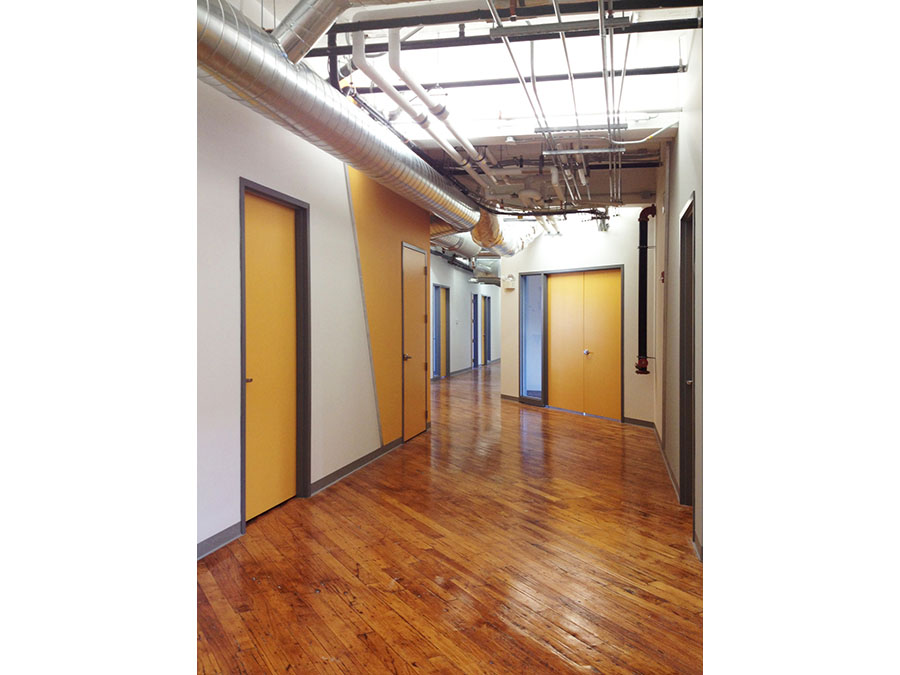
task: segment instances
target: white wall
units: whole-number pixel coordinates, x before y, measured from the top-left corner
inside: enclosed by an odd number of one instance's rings
[[[653,275],[652,283],[654,303],[648,303],[653,319],[653,329],[648,328],[648,350],[653,357],[651,370],[654,380],[654,415],[652,419],[659,439],[664,437],[664,387],[666,340],[666,311],[665,296],[666,286],[663,280],[666,272],[666,254],[670,188],[669,181],[670,145],[667,141],[662,148],[662,165],[658,171],[656,195],[657,217],[651,222],[650,233],[651,248],[648,257],[649,268]]]
[[[310,204],[311,348],[311,465],[313,482],[379,447],[379,432],[357,257],[343,164],[320,150],[203,83],[198,85],[198,543],[240,521],[240,337],[239,178],[243,177]],[[347,425],[347,414],[352,414],[353,424]]]
[[[633,366],[637,358],[638,216],[641,210],[638,206],[618,209],[619,215],[611,218],[609,232],[598,232],[596,222],[576,220],[577,215],[559,224],[563,235],[558,237],[541,236],[522,252],[514,256],[501,259],[501,277],[511,274],[516,275],[516,289],[502,289],[502,355],[504,366],[502,373],[501,390],[504,395],[518,396],[519,300],[520,273],[585,268],[622,264],[624,288],[624,387],[625,403],[623,413],[625,417],[647,421],[653,420],[653,385],[655,364],[651,359],[649,368],[652,375],[637,375]],[[654,307],[654,285],[648,286],[648,307]],[[648,311],[648,336],[653,334],[653,314]]]
[[[455,372],[471,367],[472,295],[479,294],[479,309],[482,295],[491,296],[491,359],[501,358],[501,325],[500,288],[486,284],[475,284],[468,281],[473,274],[452,265],[439,256],[431,255],[431,284],[430,297],[432,316],[434,316],[433,295],[433,285],[438,284],[450,287],[450,373]],[[430,324],[430,339],[433,340],[433,320]]]
[[[679,345],[680,227],[679,218],[694,192],[695,204],[695,366],[694,381],[695,403],[695,525],[698,542],[702,545],[702,460],[703,456],[702,417],[703,370],[702,349],[703,190],[702,179],[702,31],[694,31],[687,72],[681,75],[682,111],[678,133],[672,148],[672,167],[669,206],[666,288],[667,317],[666,322],[666,347],[664,451],[677,481],[679,462]]]

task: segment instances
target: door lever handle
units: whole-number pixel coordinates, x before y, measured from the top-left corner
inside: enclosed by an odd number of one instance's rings
[[[403,359],[404,361],[409,360],[412,358],[411,355],[407,354],[403,354]]]
[[[591,353],[590,350],[586,349],[585,348],[584,353],[583,351],[584,355],[589,355]]]
[[[691,379],[687,380],[686,379],[685,384],[688,386],[692,386],[693,384],[693,380]]]
[[[253,382],[253,379],[251,378],[245,378],[245,383],[249,383]]]

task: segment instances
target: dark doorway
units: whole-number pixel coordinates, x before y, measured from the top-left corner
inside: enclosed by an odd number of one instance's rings
[[[473,293],[472,298],[472,368],[478,367],[479,322],[478,319],[478,295]]]
[[[694,228],[694,200],[693,195],[680,221],[680,320],[679,359],[680,363],[679,462],[680,503],[693,506],[694,502],[694,467],[695,459],[694,432],[695,410],[694,381],[694,332],[695,328],[694,313],[695,294],[694,283],[694,253],[695,249]]]
[[[485,366],[491,362],[491,300],[489,296],[482,296],[483,310],[483,362]]]
[[[448,376],[450,372],[450,349],[449,287],[437,284],[433,284],[432,334],[433,343],[432,348],[432,378],[434,379]]]

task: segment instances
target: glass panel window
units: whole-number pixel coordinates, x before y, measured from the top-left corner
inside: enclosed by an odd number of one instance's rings
[[[544,313],[543,302],[543,277],[539,274],[521,276],[520,294],[522,294],[520,320],[521,351],[520,396],[542,399],[543,318]]]

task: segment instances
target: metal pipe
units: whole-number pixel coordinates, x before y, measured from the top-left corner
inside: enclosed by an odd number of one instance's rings
[[[472,258],[478,255],[481,251],[481,246],[472,240],[471,236],[465,232],[458,234],[447,234],[439,236],[431,236],[431,242],[440,246],[446,250],[460,255],[467,258]]]
[[[371,63],[365,55],[365,37],[363,32],[352,33],[353,63],[376,84],[408,115],[437,142],[440,147],[479,184],[485,187],[489,187],[489,183],[472,168],[468,161],[454,148],[431,128],[427,113],[417,111],[412,106],[382,75]]]
[[[559,200],[562,206],[565,202],[564,194],[559,184],[559,172],[557,167],[553,166],[551,169],[551,184]]]
[[[630,141],[620,141],[612,140],[611,142],[617,145],[625,145],[640,144],[648,141],[668,129],[678,124],[677,120],[655,131],[643,139]]]
[[[398,4],[410,0],[299,0],[270,34],[281,46],[288,59],[296,63],[309,53],[318,39],[328,31],[340,14],[349,8],[360,6]]]
[[[581,132],[585,132],[602,131],[607,129],[607,125],[601,125],[563,126],[543,128],[535,128],[533,132],[538,133],[545,131],[550,131],[554,133],[560,133],[576,131]],[[621,123],[617,125],[613,125],[613,129],[619,129],[626,130],[628,127],[627,123]]]
[[[487,160],[492,166],[492,175],[501,175],[500,181],[506,185],[510,185],[511,184],[508,178],[504,175],[502,171],[499,171],[495,168],[499,163],[491,151],[489,146],[485,146],[484,154]]]
[[[503,36],[502,40],[507,50],[520,83],[524,91],[535,118],[539,126],[541,125],[541,120],[529,93],[527,86],[519,68],[518,64],[512,51],[509,38]],[[496,26],[502,26],[502,22],[492,0],[485,0],[494,20]],[[556,149],[556,144],[551,133],[548,133],[543,135],[552,149]],[[574,193],[569,185],[568,180],[564,175],[566,185],[570,193],[570,197],[574,197]],[[542,126],[548,126],[545,118]]]
[[[480,221],[481,212],[476,204],[407,147],[386,128],[376,123],[304,64],[293,65],[286,57],[278,43],[229,4],[212,0],[198,0],[198,65],[202,68],[201,79],[337,158],[349,164],[410,201],[444,219],[458,231],[467,231]]]
[[[271,36],[278,42],[289,60],[296,62],[303,58],[313,47],[317,39],[328,30],[337,18],[349,5],[348,0],[300,0],[288,13],[272,32]]]
[[[458,232],[472,231],[474,241],[500,255],[512,255],[528,244],[537,235],[532,231],[516,237],[504,232],[495,213],[479,206],[410,149],[386,127],[377,123],[303,63],[295,64],[289,61],[279,43],[228,3],[217,0],[197,0],[198,76],[207,83],[368,176],[416,205],[433,213]]]
[[[623,61],[622,74],[620,82],[619,95],[619,99],[615,111],[615,123],[618,124],[620,120],[621,105],[624,88],[625,75],[627,71],[627,63],[630,46],[631,36],[629,33],[626,43],[625,55]],[[619,166],[618,171],[618,188],[619,198],[621,201],[621,185],[622,179],[621,154],[618,159]],[[615,73],[613,73],[613,80],[615,80]],[[618,134],[618,138],[621,138],[621,134]]]
[[[647,292],[648,280],[647,276],[648,270],[647,260],[648,242],[648,223],[651,216],[656,217],[656,208],[655,204],[641,210],[639,217],[639,248],[638,291],[638,359],[634,369],[637,374],[649,374],[647,351]]]
[[[593,20],[562,22],[559,16],[557,23],[547,23],[498,27],[490,29],[489,33],[490,37],[508,37],[550,35],[576,31],[592,31],[595,25]],[[610,28],[630,26],[632,22],[627,17],[616,20],[609,20],[607,23]]]
[[[607,63],[607,59],[604,0],[598,0],[599,34],[601,41],[603,83],[606,109],[607,127],[608,133],[610,140],[612,137],[611,120],[609,114],[609,90],[607,76],[608,68]],[[611,161],[608,175],[609,179],[609,193],[612,197],[614,193],[613,180],[613,164]]]
[[[613,184],[615,191],[615,200],[619,200],[621,177],[621,169],[618,155],[613,155],[611,159],[615,167]],[[610,66],[613,71],[615,67],[614,44],[614,37],[610,31],[610,16],[605,19],[606,30],[609,40]],[[607,110],[608,119],[611,119],[614,125],[616,121],[615,114],[615,103],[616,99],[615,92],[615,87],[616,79],[614,75],[610,77],[611,98],[613,103],[613,108]],[[615,131],[610,131],[610,141],[614,138]]]
[[[445,106],[434,101],[428,92],[415,81],[402,67],[400,63],[400,48],[399,29],[394,28],[389,30],[389,64],[391,68],[401,79],[419,98],[436,118],[440,120],[461,145],[471,159],[479,165],[495,185],[497,180],[489,166],[467,138],[462,135],[449,121],[449,111]]]
[[[577,136],[579,148],[583,147],[583,141],[581,133],[580,122],[578,114],[577,103],[573,74],[568,50],[567,46],[565,33],[561,31],[559,34],[564,53],[573,105],[573,111],[575,118]],[[561,22],[561,15],[558,0],[552,0],[553,7],[558,22]],[[583,170],[586,175],[588,170],[587,163],[583,155],[580,155],[580,160],[583,166]],[[588,199],[591,198],[589,182],[585,179],[582,184],[586,187]]]
[[[530,50],[531,82],[535,100],[536,101],[545,125],[547,125],[547,120],[537,89],[537,82],[535,78],[535,58],[534,43],[530,43]],[[569,193],[573,200],[581,200],[580,190],[574,180],[570,184],[569,175],[569,170],[564,171],[564,179]],[[552,134],[547,133],[544,135],[552,140]],[[555,164],[559,161],[554,159]],[[554,145],[553,147],[559,147]]]
[[[614,155],[626,152],[624,148],[612,147],[614,148],[593,148],[575,149],[553,150],[545,150],[541,152],[545,156],[555,156],[579,154],[612,154]]]

